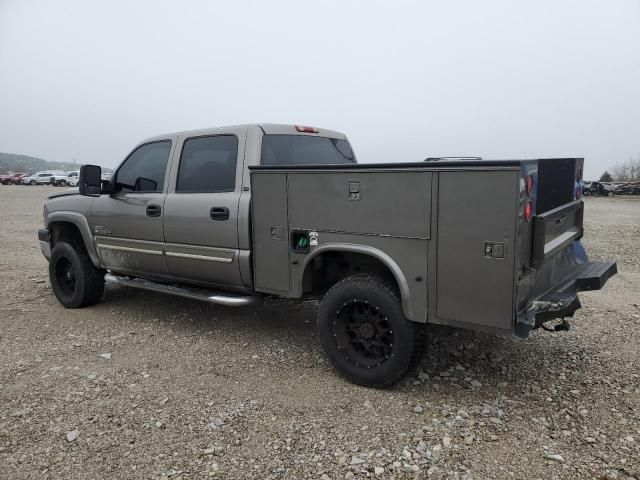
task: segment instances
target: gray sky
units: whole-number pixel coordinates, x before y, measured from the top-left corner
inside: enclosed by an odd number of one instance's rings
[[[422,1],[182,1],[58,1],[0,0],[0,151],[27,154],[52,160],[117,165],[138,140],[163,132],[251,122],[299,123],[335,129],[347,133],[361,162],[419,161],[429,155],[478,155],[488,158],[585,156],[587,177],[597,176],[608,166],[640,154],[640,0]]]

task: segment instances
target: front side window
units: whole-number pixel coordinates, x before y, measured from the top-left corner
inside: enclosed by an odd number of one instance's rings
[[[261,165],[316,165],[349,164],[355,163],[355,158],[349,143],[345,140],[323,137],[318,137],[306,135],[289,135],[272,134],[263,136],[262,140]]]
[[[167,140],[145,144],[136,149],[125,161],[118,171],[116,177],[116,189],[121,191],[130,192],[162,192],[164,184],[164,180],[171,147],[171,141]]]
[[[234,135],[221,135],[215,136],[191,138],[185,141],[181,155],[176,188],[176,192],[187,193],[204,193],[231,192],[235,190],[237,156],[238,148],[238,138]]]

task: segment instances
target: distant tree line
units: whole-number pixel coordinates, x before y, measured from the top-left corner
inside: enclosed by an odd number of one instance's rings
[[[640,154],[635,159],[631,157],[628,161],[615,165],[610,171],[605,171],[600,178],[600,182],[636,182],[640,181]]]
[[[67,171],[79,169],[79,165],[69,162],[55,162],[49,161],[39,158],[23,155],[6,153],[0,152],[0,174],[36,172],[42,170],[58,170]]]

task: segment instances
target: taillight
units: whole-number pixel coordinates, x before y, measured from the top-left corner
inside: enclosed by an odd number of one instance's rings
[[[534,181],[533,174],[532,176],[531,174],[527,176],[526,183],[526,192],[527,196],[530,196],[533,190]]]
[[[307,126],[296,125],[295,127],[296,131],[304,133],[319,133],[319,131],[318,129],[313,127]]]
[[[525,207],[524,214],[525,219],[528,223],[530,220],[532,215],[533,207],[531,201],[528,201]]]

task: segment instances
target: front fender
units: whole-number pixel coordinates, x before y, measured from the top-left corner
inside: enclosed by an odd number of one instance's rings
[[[67,222],[76,226],[82,236],[83,242],[91,260],[96,267],[101,267],[100,260],[93,242],[93,237],[86,217],[80,213],[71,211],[56,211],[48,213],[46,226],[48,229],[50,224],[60,222]]]

